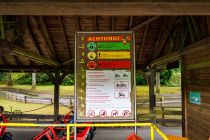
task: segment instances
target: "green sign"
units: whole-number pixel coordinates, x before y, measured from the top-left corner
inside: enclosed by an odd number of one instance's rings
[[[107,50],[105,51],[110,50],[130,50],[131,44],[130,46],[130,42],[122,43],[124,42],[99,42],[98,44],[97,42],[98,48],[98,50]]]
[[[196,104],[200,105],[201,103],[201,101],[200,92],[192,91],[190,91],[189,95],[189,99],[190,103]]]

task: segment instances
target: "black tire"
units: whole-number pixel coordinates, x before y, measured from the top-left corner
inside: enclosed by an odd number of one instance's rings
[[[88,134],[87,138],[85,139],[88,140],[93,140],[94,136],[93,130],[92,132],[91,130]]]
[[[12,135],[8,132],[6,132],[3,137],[2,140],[12,140]]]

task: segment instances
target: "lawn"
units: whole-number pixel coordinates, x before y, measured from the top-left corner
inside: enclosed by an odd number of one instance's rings
[[[28,111],[32,110],[46,106],[47,105],[41,104],[24,103],[20,102],[10,101],[4,99],[0,99],[0,106],[4,106],[5,111],[14,112],[12,111],[19,110],[25,114],[52,114],[54,113],[53,109],[54,109],[53,105],[51,105],[45,108],[29,112]],[[69,112],[69,109],[67,107],[61,106],[60,107],[60,114],[63,115]]]
[[[36,89],[35,90],[31,90],[31,85],[15,85],[10,88],[18,89],[22,89],[27,90],[32,92],[37,93],[53,94],[54,88],[54,86],[52,85],[38,85]],[[182,92],[180,91],[180,87],[161,87],[160,90],[161,94],[174,94]],[[74,86],[60,86],[60,94],[61,96],[66,95],[68,95],[73,96],[74,92]],[[137,96],[143,96],[148,95],[149,91],[149,87],[147,86],[137,86]],[[5,85],[1,85],[0,87],[6,87]]]
[[[4,100],[5,99],[0,99],[0,105],[2,105],[4,106],[6,111],[10,111],[12,108],[13,112],[15,110],[21,110],[23,113],[30,110],[44,107],[46,105],[39,104],[35,104],[27,103],[27,104],[19,102]],[[31,86],[29,85],[15,85],[11,87],[15,89],[22,89],[30,91],[28,92],[32,91],[33,93],[42,94],[42,93],[49,94],[53,94],[53,89],[54,89],[53,85],[41,86],[37,86],[36,90],[31,91]],[[148,98],[148,90],[149,90],[148,86],[137,86],[137,97],[139,97],[138,99],[142,97],[144,97]],[[180,93],[180,87],[161,87],[161,94],[170,94],[168,93],[175,94]],[[74,87],[72,86],[60,86],[60,91],[62,96],[67,95],[73,96],[74,91]],[[31,112],[26,112],[29,114],[53,114],[53,105],[52,105],[45,108]],[[68,108],[61,106],[60,107],[60,114],[66,114],[69,110]],[[137,111],[137,112],[142,113],[148,112],[148,109],[139,108]],[[1,85],[0,87],[5,87],[5,85]]]

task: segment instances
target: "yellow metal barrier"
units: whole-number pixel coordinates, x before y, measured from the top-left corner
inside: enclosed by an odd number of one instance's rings
[[[164,140],[169,140],[165,134],[155,125],[151,123],[112,123],[90,124],[41,124],[25,123],[0,123],[0,126],[5,126],[22,127],[41,127],[54,126],[58,127],[65,126],[67,129],[67,140],[70,140],[70,127],[84,127],[88,126],[93,127],[135,127],[135,126],[139,127],[141,126],[150,127],[150,130],[151,140],[154,140],[154,129],[163,139]]]

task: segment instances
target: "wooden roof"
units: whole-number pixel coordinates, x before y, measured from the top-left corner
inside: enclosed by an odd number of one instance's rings
[[[135,31],[136,51],[136,59],[137,69],[145,69],[154,60],[166,54],[171,51],[179,49],[175,47],[170,49],[170,42],[176,28],[182,26],[186,18],[174,16],[175,17],[163,16],[3,16],[4,20],[5,38],[7,42],[1,40],[0,47],[1,52],[0,59],[0,66],[1,70],[42,70],[47,70],[60,69],[64,71],[74,70],[74,40],[76,31],[124,31],[131,30]]]

